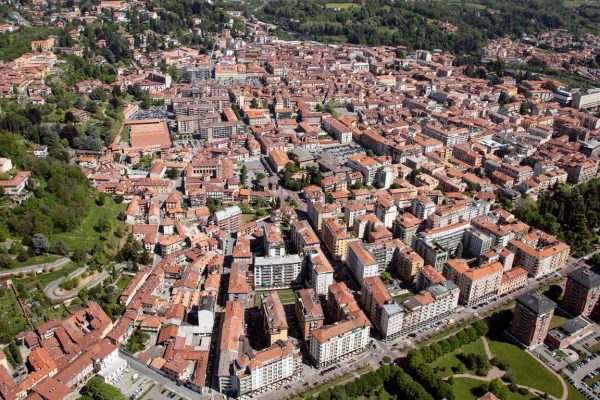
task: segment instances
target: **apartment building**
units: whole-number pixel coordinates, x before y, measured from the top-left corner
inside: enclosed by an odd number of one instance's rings
[[[297,254],[272,257],[255,257],[254,262],[254,282],[255,290],[272,289],[280,289],[292,287],[301,284],[302,258]]]
[[[237,206],[232,206],[222,210],[216,211],[214,214],[215,221],[221,230],[234,233],[237,232],[241,224],[241,217],[242,213],[241,209]]]
[[[514,264],[527,270],[530,277],[536,278],[550,274],[565,264],[570,254],[570,247],[553,236],[541,231],[537,230],[527,235],[521,240],[514,239],[508,242],[508,249],[515,254]]]
[[[388,228],[392,228],[398,214],[398,210],[391,196],[380,196],[376,204],[375,209],[375,214],[379,220],[383,223],[384,227]]]
[[[405,281],[409,282],[413,281],[419,270],[421,270],[424,266],[424,262],[423,258],[416,253],[412,248],[408,246],[404,246],[397,251],[396,256],[396,260],[397,270],[401,278]]]
[[[381,279],[377,276],[373,277],[368,277],[364,279],[361,292],[362,296],[361,300],[365,308],[366,313],[370,318],[375,327],[378,329],[384,339],[392,339],[398,337],[402,330],[404,314],[402,309],[391,296]]]
[[[365,246],[367,250],[373,257],[377,263],[379,273],[390,270],[393,270],[398,260],[398,252],[407,247],[398,239],[389,239],[389,240],[367,243]]]
[[[377,276],[379,272],[379,266],[373,256],[369,252],[361,241],[352,241],[348,246],[348,252],[347,265],[350,270],[359,283],[362,283],[364,277]]]
[[[412,247],[414,239],[417,233],[423,222],[423,220],[407,212],[397,217],[393,227],[394,236],[399,238],[402,242]]]
[[[296,292],[295,312],[301,331],[303,340],[307,341],[310,339],[312,331],[322,328],[325,316],[318,296],[315,290],[311,288],[307,289],[301,289]]]
[[[430,286],[426,289],[422,290],[419,294],[405,298],[400,304],[404,310],[404,320],[402,330],[402,334],[408,334],[416,330],[433,324],[451,315],[457,307],[459,302],[460,290],[452,281],[446,280]]]
[[[600,276],[586,267],[582,267],[569,274],[566,284],[561,306],[568,313],[573,316],[583,315],[585,317],[589,317],[595,312],[600,296]]]
[[[343,219],[346,227],[352,227],[354,223],[355,218],[361,215],[366,215],[367,211],[365,204],[358,202],[354,202],[346,205],[344,209],[344,217]]]
[[[415,236],[414,247],[415,251],[424,259],[425,263],[434,266],[438,271],[442,270],[444,264],[455,251],[458,246],[462,241],[464,232],[470,226],[468,222],[460,222],[444,227],[431,229],[427,231],[420,232]]]
[[[323,228],[322,235],[325,246],[334,259],[344,261],[346,260],[347,254],[348,241],[350,237],[345,228],[334,218],[326,218],[323,222]]]
[[[287,341],[288,337],[288,327],[284,307],[276,291],[273,291],[261,294],[261,305],[263,320],[264,331],[266,335],[270,345],[272,345],[280,340]]]
[[[323,368],[337,363],[352,356],[363,352],[367,347],[369,339],[370,324],[366,318],[355,318],[353,319],[345,320],[313,330],[310,339],[309,352],[314,363],[317,368]]]
[[[235,363],[234,368],[237,397],[241,399],[252,399],[264,393],[281,387],[301,377],[302,363],[302,357],[300,351],[291,341],[279,340],[267,348],[259,351],[252,351],[244,354]]]
[[[323,124],[323,128],[333,136],[337,140],[342,144],[352,143],[352,130],[347,126],[343,124],[335,118],[324,118],[322,122]]]
[[[266,257],[274,257],[285,256],[286,252],[285,245],[284,241],[278,226],[274,224],[266,224],[262,226],[263,236],[263,246]]]
[[[328,259],[319,247],[315,248],[309,249],[306,255],[308,268],[309,271],[310,283],[318,296],[327,296],[329,286],[334,283],[334,271]]]
[[[556,306],[556,303],[539,293],[532,294],[528,293],[517,298],[513,320],[510,330],[510,334],[524,346],[530,348],[535,347],[543,343],[547,335]]]
[[[346,165],[352,169],[360,172],[363,176],[363,183],[367,185],[373,184],[377,172],[382,165],[376,160],[361,153],[347,157]]]
[[[221,393],[232,395],[236,393],[237,388],[236,382],[232,373],[232,365],[238,358],[238,353],[240,345],[240,340],[244,333],[244,303],[239,301],[227,301],[225,308],[219,342],[219,359],[216,371],[218,386]]]
[[[470,307],[480,304],[497,296],[501,287],[503,269],[502,264],[498,262],[487,264],[474,268],[470,268],[463,262],[457,259],[452,259],[445,263],[443,273],[446,278],[453,281],[457,285],[460,290],[460,302]]]
[[[300,254],[305,253],[308,249],[320,247],[320,241],[318,237],[310,225],[308,221],[304,220],[293,221],[291,228],[291,233],[292,241],[296,250]]]

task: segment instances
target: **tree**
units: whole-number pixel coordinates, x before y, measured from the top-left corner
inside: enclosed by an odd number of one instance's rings
[[[48,251],[49,247],[49,242],[47,238],[44,234],[40,233],[36,233],[33,237],[31,243],[32,250],[35,255],[39,255],[44,253]]]
[[[242,185],[245,185],[247,180],[247,168],[245,164],[244,164],[241,169],[240,174],[240,181]]]
[[[251,99],[250,108],[255,109],[259,108],[258,102],[256,98]]]
[[[14,265],[14,260],[8,255],[4,254],[0,254],[0,269],[12,269]]]
[[[120,390],[104,382],[102,378],[98,376],[94,376],[88,381],[81,391],[82,394],[94,400],[125,400],[125,397]]]
[[[178,178],[179,176],[179,172],[176,168],[170,167],[166,172],[167,179],[168,178],[174,180]]]

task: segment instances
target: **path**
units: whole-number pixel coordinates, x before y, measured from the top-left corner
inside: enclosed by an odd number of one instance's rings
[[[530,354],[534,360],[544,367],[547,370],[553,374],[560,381],[563,392],[561,399],[562,400],[567,400],[568,396],[568,388],[562,376],[557,373],[551,368],[548,366],[534,354],[531,351],[527,350],[525,351]]]
[[[44,269],[48,271],[49,270],[55,270],[64,266],[69,263],[70,259],[68,257],[64,257],[50,263],[37,264],[18,268],[0,272],[0,278],[7,278],[20,275],[21,274],[25,275],[33,273],[42,273]]]
[[[482,377],[474,375],[468,374],[456,374],[452,376],[455,378],[467,378],[477,380],[484,382],[489,382],[493,379],[489,379],[486,377]],[[523,385],[516,384],[516,386],[520,388],[524,388],[537,395],[542,395],[545,393],[544,392],[538,389],[530,387]],[[557,400],[566,400],[566,396],[567,395],[563,394],[563,397],[560,399],[551,395],[548,395],[550,399]],[[446,380],[448,379],[447,377]]]
[[[493,359],[494,357],[494,356],[489,347],[489,344],[487,338],[484,336],[481,337],[482,340],[485,352],[489,360]]]
[[[53,303],[59,303],[77,296],[80,290],[84,288],[90,289],[103,281],[112,274],[110,270],[105,270],[94,275],[87,283],[72,290],[57,294],[60,284],[67,279],[78,277],[86,271],[88,267],[83,267],[74,271],[67,276],[49,283],[44,290],[44,293],[49,300]]]

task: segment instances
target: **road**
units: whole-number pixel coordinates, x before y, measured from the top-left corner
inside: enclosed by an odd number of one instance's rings
[[[140,361],[135,357],[125,352],[121,349],[119,349],[120,355],[129,363],[129,368],[134,370],[144,376],[150,378],[155,381],[161,386],[166,388],[170,391],[187,400],[203,399],[207,400],[213,398],[212,394],[201,394],[193,391],[183,386],[178,385],[168,378],[157,372]]]
[[[59,288],[60,284],[66,279],[74,278],[79,276],[87,270],[87,267],[83,267],[71,273],[67,276],[49,283],[44,290],[44,293],[49,300],[53,303],[63,302],[64,301],[76,297],[81,289],[85,288],[89,289],[99,284],[111,275],[111,270],[105,270],[93,276],[91,280],[85,285],[59,295],[55,293]]]
[[[50,263],[46,263],[27,266],[0,272],[0,278],[9,278],[13,276],[17,276],[21,274],[25,275],[33,273],[40,274],[45,270],[56,269],[61,268],[67,264],[71,260],[67,257],[64,257]]]

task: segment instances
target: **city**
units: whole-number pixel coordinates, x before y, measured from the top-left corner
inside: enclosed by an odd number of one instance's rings
[[[331,41],[331,34],[306,34],[290,15],[274,18],[281,1],[230,3],[108,0],[96,2],[24,2],[0,6],[0,348],[0,399],[303,399],[546,399],[575,400],[600,398],[600,200],[600,36],[556,28],[491,39],[480,46],[480,64],[469,64],[462,53],[441,48],[353,42],[353,20],[347,20],[347,41]],[[346,17],[373,3],[323,3],[322,12]],[[453,38],[462,27],[449,18],[436,22],[436,28]]]

